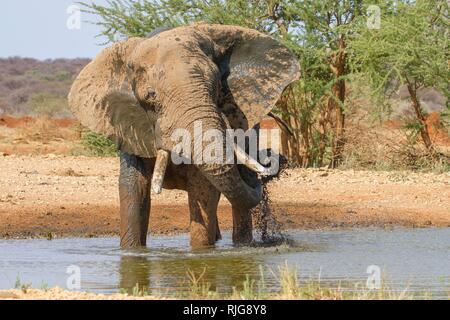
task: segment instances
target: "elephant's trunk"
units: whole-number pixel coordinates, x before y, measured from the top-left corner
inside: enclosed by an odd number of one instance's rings
[[[219,144],[215,146],[214,150],[222,149],[223,161],[214,161],[214,163],[196,163],[194,159],[194,164],[218,191],[220,191],[232,204],[246,209],[250,209],[256,206],[260,201],[262,197],[262,188],[261,181],[255,177],[250,181],[244,180],[238,169],[238,165],[227,163],[226,157],[229,146],[226,145],[227,139],[226,131],[228,127],[222,115],[215,105],[211,104],[192,108],[184,112],[184,116],[174,123],[167,125],[172,128],[184,128],[191,132],[195,132],[194,127],[200,120],[202,124],[202,137],[193,137],[191,153],[192,157],[200,152],[195,149],[201,146],[203,151],[207,145],[211,148],[210,143],[202,141],[203,134],[209,130],[214,130],[220,133],[222,139],[216,142]],[[243,159],[243,165],[252,167],[258,171],[258,169],[264,170],[260,164],[255,165],[256,160],[243,157],[243,155],[236,152],[237,148],[234,145],[231,149],[235,152],[237,158]],[[173,146],[173,143],[164,143],[165,147],[169,145]],[[200,144],[194,140],[201,138]]]
[[[257,180],[253,186],[248,185],[241,176],[236,165],[230,165],[214,166],[202,165],[198,167],[199,169],[211,183],[217,189],[229,200],[232,205],[235,205],[245,209],[250,209],[256,206],[261,201],[262,195],[262,188],[261,181]]]

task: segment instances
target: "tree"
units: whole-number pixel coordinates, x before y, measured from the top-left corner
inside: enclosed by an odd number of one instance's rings
[[[266,24],[269,20],[265,18],[266,12],[265,6],[266,0],[256,0],[252,1],[244,0],[142,0],[107,0],[108,5],[104,6],[93,3],[81,3],[84,7],[86,12],[99,16],[101,21],[95,23],[103,28],[99,36],[105,37],[107,43],[134,36],[142,37],[154,30],[161,27],[174,27],[200,21],[223,24],[233,24],[256,29],[263,32],[270,33],[272,28]]]
[[[351,48],[351,55],[355,63],[368,78],[376,96],[384,98],[404,84],[407,88],[416,119],[415,123],[409,126],[417,129],[427,150],[431,154],[436,153],[428,130],[425,112],[422,107],[417,93],[420,88],[427,87],[436,87],[449,98],[449,85],[450,73],[448,64],[450,60],[448,19],[449,9],[447,1],[443,0],[418,0],[413,2],[404,0],[405,1],[392,1],[380,3],[382,16],[380,29],[366,29],[363,21],[359,21],[358,35],[352,43]]]
[[[424,1],[396,0],[380,1],[372,0],[157,0],[109,0],[109,6],[86,5],[87,11],[100,16],[103,35],[109,42],[131,36],[143,36],[161,26],[170,27],[201,21],[226,24],[234,24],[256,29],[277,38],[289,47],[298,57],[302,72],[301,80],[291,85],[286,91],[275,110],[291,129],[283,131],[282,142],[283,151],[291,161],[302,166],[321,166],[328,163],[330,167],[337,167],[342,161],[345,143],[346,116],[348,100],[347,84],[351,76],[362,73],[382,97],[387,93],[385,89],[405,83],[409,85],[414,109],[419,120],[420,131],[428,149],[432,149],[427,133],[424,115],[417,97],[417,89],[423,86],[439,86],[443,90],[448,90],[448,14],[448,7],[443,0]],[[380,8],[383,16],[381,30],[370,30],[367,25],[367,9],[374,4]]]
[[[166,0],[154,1],[110,0],[107,7],[92,4],[86,5],[87,11],[100,16],[103,20],[99,23],[103,28],[102,35],[111,41],[130,36],[142,36],[158,27],[182,25],[201,20],[213,23],[234,24],[256,29],[280,39],[298,55],[302,70],[302,80],[291,87],[278,105],[277,110],[292,129],[293,135],[284,132],[283,149],[293,161],[303,166],[322,165],[327,147],[331,145],[331,166],[335,167],[340,163],[344,145],[346,82],[348,70],[346,47],[353,21],[362,11],[362,1],[339,1],[329,0],[325,1],[305,0],[301,1],[285,0]],[[332,126],[332,135],[328,132]]]
[[[331,152],[330,167],[336,167],[342,162],[342,154],[345,142],[345,124],[346,80],[349,73],[349,68],[347,56],[347,44],[351,39],[355,18],[362,14],[363,1],[321,1],[305,0],[303,1],[287,1],[282,13],[279,18],[286,24],[290,24],[292,31],[292,40],[296,44],[295,48],[302,64],[304,81],[312,98],[313,108],[319,111],[317,136],[318,140],[316,155],[317,164],[322,165],[326,146],[331,143]],[[331,138],[327,133],[329,132],[328,125],[332,125],[332,133]]]

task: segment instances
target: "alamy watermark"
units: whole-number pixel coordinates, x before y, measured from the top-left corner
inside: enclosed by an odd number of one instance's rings
[[[81,268],[76,265],[72,265],[68,267],[67,268],[65,273],[69,275],[66,281],[66,288],[69,290],[80,290],[81,288]]]
[[[381,269],[379,266],[375,265],[371,265],[367,267],[366,272],[369,275],[366,282],[366,287],[370,290],[382,289],[381,288]]]
[[[369,5],[366,12],[367,14],[367,19],[366,24],[368,29],[375,29],[379,30],[381,27],[381,10],[379,6],[375,5]]]
[[[71,5],[67,8],[66,12],[69,16],[66,22],[66,25],[69,30],[80,30],[81,28],[81,11],[80,7],[74,4],[72,5]]]
[[[252,163],[261,165],[270,172],[278,172],[279,168],[279,161],[278,146],[281,134],[279,129],[250,129],[246,131],[242,129],[226,129],[225,131],[217,129],[206,129],[201,119],[193,123],[193,131],[182,128],[175,129],[170,138],[174,146],[171,151],[171,160],[175,165],[188,164],[242,164],[247,165]]]

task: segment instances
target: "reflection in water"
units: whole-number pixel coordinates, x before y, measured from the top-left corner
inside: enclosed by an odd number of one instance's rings
[[[120,275],[120,279],[118,287],[127,290],[130,294],[132,290],[136,285],[140,288],[150,288],[150,267],[147,258],[139,256],[122,256],[120,262],[120,266],[119,271]]]
[[[228,293],[232,292],[233,287],[240,289],[247,276],[253,274],[252,279],[258,280],[259,276],[254,274],[255,270],[259,270],[260,263],[250,256],[241,256],[227,257],[229,256],[197,255],[182,258],[162,258],[156,259],[142,255],[130,254],[121,255],[119,271],[120,274],[118,287],[132,293],[134,287],[145,288],[152,293],[180,293],[189,289],[189,278],[188,273],[194,274],[196,279],[204,284],[208,284],[210,290],[224,293]]]
[[[430,292],[435,297],[443,297],[447,299],[450,286],[450,228],[430,229],[360,229],[329,231],[293,231],[289,233],[295,242],[287,246],[267,247],[233,247],[230,233],[224,233],[224,239],[219,242],[215,249],[192,251],[189,246],[189,235],[149,238],[149,248],[135,251],[118,250],[118,238],[58,239],[51,241],[35,239],[25,240],[0,240],[0,289],[11,289],[19,276],[22,283],[31,283],[35,288],[44,283],[51,287],[65,287],[67,282],[67,267],[73,265],[79,266],[82,273],[82,290],[99,293],[114,293],[123,288],[131,291],[138,283],[139,288],[147,287],[152,294],[179,295],[190,289],[187,273],[190,269],[198,278],[206,268],[202,281],[210,283],[210,290],[217,290],[221,293],[233,292],[233,287],[241,287],[248,274],[251,279],[258,280],[260,276],[260,265],[264,270],[264,283],[268,291],[279,291],[278,267],[287,263],[296,269],[301,280],[317,280],[320,274],[321,283],[331,286],[345,285],[352,289],[356,283],[366,285],[368,265],[380,266],[389,288],[403,291]],[[273,270],[276,276],[269,271]]]

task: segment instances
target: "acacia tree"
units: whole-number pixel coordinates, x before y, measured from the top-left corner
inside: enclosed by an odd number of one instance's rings
[[[345,106],[347,97],[346,86],[347,77],[350,71],[347,53],[347,45],[352,39],[355,18],[362,16],[364,2],[360,0],[326,1],[302,0],[278,2],[278,8],[272,16],[279,24],[285,26],[279,28],[291,33],[287,39],[292,43],[291,47],[297,52],[303,69],[302,78],[306,90],[303,95],[307,99],[302,99],[304,108],[307,112],[301,114],[313,116],[314,129],[308,129],[308,124],[312,121],[311,117],[304,117],[300,123],[300,131],[305,145],[311,146],[304,165],[311,165],[311,160],[314,160],[316,165],[322,166],[327,146],[331,146],[330,167],[336,167],[341,163],[343,150],[345,143],[345,124],[346,110]],[[286,120],[292,120],[288,112]],[[281,111],[286,111],[286,107]]]
[[[90,3],[82,3],[85,12],[100,16],[100,21],[95,23],[103,28],[100,35],[106,38],[106,42],[114,42],[121,39],[134,36],[141,37],[160,27],[174,27],[200,21],[204,21],[222,24],[233,24],[256,29],[262,32],[270,33],[274,30],[266,18],[266,0],[255,0],[251,1],[245,0],[108,0],[106,6]]]
[[[446,0],[424,0],[410,1],[399,1],[379,2],[382,14],[380,28],[371,30],[364,27],[364,21],[359,21],[358,35],[351,45],[352,58],[369,80],[377,97],[386,97],[403,85],[407,87],[416,119],[412,127],[417,129],[426,148],[430,154],[435,154],[435,149],[427,127],[426,116],[418,96],[418,89],[426,87],[435,87],[448,97],[450,73],[448,64],[450,60],[449,41],[449,7]]]
[[[444,0],[393,1],[331,0],[163,0],[109,0],[107,7],[88,3],[86,10],[101,17],[102,34],[110,42],[130,36],[143,36],[160,26],[171,27],[198,21],[239,25],[256,29],[280,39],[297,54],[302,70],[302,79],[291,86],[278,104],[277,110],[290,127],[293,135],[285,133],[282,142],[284,151],[292,161],[304,166],[321,166],[329,158],[331,168],[340,165],[345,142],[347,83],[349,74],[363,71],[379,94],[386,95],[386,88],[407,84],[411,97],[412,105],[418,120],[417,125],[427,149],[432,150],[432,143],[429,137],[424,114],[416,91],[423,86],[439,86],[444,93],[448,88],[448,6]],[[381,30],[369,30],[366,25],[366,12],[369,2],[379,6],[383,15]]]
[[[284,131],[282,142],[283,150],[292,161],[303,166],[322,165],[327,157],[330,161],[330,166],[335,167],[340,163],[344,144],[346,85],[346,77],[349,71],[347,49],[354,20],[362,13],[363,1],[355,0],[220,0],[109,0],[107,7],[91,4],[85,5],[88,12],[101,16],[102,35],[110,42],[129,36],[142,36],[161,26],[169,27],[186,24],[196,21],[239,25],[255,29],[278,38],[297,54],[302,70],[302,79],[287,90],[276,110],[290,127],[290,133]]]

